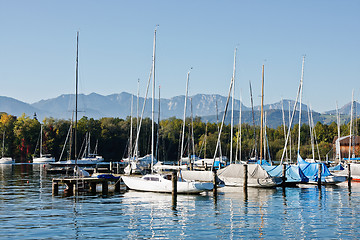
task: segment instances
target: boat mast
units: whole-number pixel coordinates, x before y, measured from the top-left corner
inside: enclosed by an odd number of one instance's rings
[[[3,133],[3,137],[2,150],[2,157],[4,157],[4,152],[5,144],[4,146],[5,140],[5,129]]]
[[[154,109],[155,91],[155,61],[156,43],[156,32],[157,28],[155,28],[154,35],[153,55],[153,65],[152,67],[153,71],[153,75],[152,94],[152,130],[151,149],[151,170],[153,174],[154,156]]]
[[[235,81],[236,63],[236,56],[237,48],[235,48],[234,55],[234,61],[233,72],[232,79],[234,86],[233,84],[232,93],[232,103],[231,120],[231,126],[230,143],[230,164],[232,163],[233,147],[233,135],[234,117],[234,97]]]
[[[284,103],[283,99],[281,100],[282,104],[282,117],[283,123],[284,137],[286,136],[286,128],[285,119],[284,110],[284,106],[283,101]],[[288,159],[287,148],[285,149],[286,153],[286,159]]]
[[[128,150],[128,160],[130,161],[132,153],[133,132],[133,96],[135,95],[132,95],[131,102],[131,106],[130,123],[130,134]]]
[[[338,138],[336,146],[337,150],[337,156],[335,156],[339,159],[339,163],[341,162],[341,158],[340,143],[340,116],[338,108],[338,104],[336,101],[337,120],[337,126],[338,134]]]
[[[263,148],[262,150],[263,144],[263,118],[264,120],[263,112],[263,108],[264,92],[264,65],[262,65],[262,86],[261,103],[261,117],[260,136],[260,165],[262,164],[263,156]]]
[[[188,94],[188,89],[189,79],[190,71],[188,71],[187,76],[186,87],[186,91],[184,107],[183,121],[182,134],[181,144],[180,159],[180,165],[182,164],[182,160],[181,160],[183,156],[184,152],[184,141],[185,129],[186,113],[187,102]]]
[[[75,162],[77,165],[77,157],[78,159],[77,152],[77,122],[78,104],[78,51],[79,35],[79,31],[77,31],[77,43],[76,48],[77,46],[76,53],[76,90],[75,99],[76,97],[75,104],[75,133],[74,131],[75,139],[74,147],[75,149]]]
[[[253,128],[254,130],[254,149],[252,153],[254,152],[254,156],[256,160],[257,158],[257,144],[256,133],[255,118],[254,114],[253,99],[252,92],[251,81],[249,81],[250,89],[250,96],[252,111]]]
[[[241,116],[242,118],[241,113],[242,108],[241,103],[242,103],[241,96],[241,92],[240,95],[240,100],[239,119],[238,125],[237,138],[236,151],[235,158],[235,164],[238,160],[241,161]],[[239,160],[238,158],[239,155]]]
[[[301,122],[302,105],[302,98],[303,84],[304,70],[305,56],[303,56],[302,69],[300,85],[300,91],[299,108],[299,121],[298,138],[298,147],[297,152],[300,156],[300,144]]]
[[[349,143],[349,161],[351,157],[352,139],[352,133],[353,117],[353,112],[354,96],[354,89],[352,92],[351,110],[350,119],[350,128]]]
[[[41,124],[40,140],[40,158],[42,158],[42,139],[43,125]]]

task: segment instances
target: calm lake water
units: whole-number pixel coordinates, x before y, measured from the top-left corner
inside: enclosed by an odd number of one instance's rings
[[[353,184],[350,192],[346,184],[333,187],[322,187],[321,191],[316,187],[309,185],[298,188],[287,188],[285,192],[281,188],[273,189],[248,189],[247,198],[241,188],[224,188],[220,190],[216,200],[211,192],[203,195],[178,195],[177,208],[173,210],[171,195],[166,194],[146,193],[130,191],[123,193],[111,194],[105,197],[98,195],[88,195],[65,197],[60,194],[53,197],[51,190],[51,180],[55,175],[46,174],[41,165],[22,164],[24,165],[0,165],[0,239],[318,239],[359,239],[360,222],[359,218],[360,208],[360,184]]]

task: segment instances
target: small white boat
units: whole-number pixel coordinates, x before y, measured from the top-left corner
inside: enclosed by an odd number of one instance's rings
[[[35,158],[33,158],[33,163],[44,163],[55,162],[55,158],[51,157],[51,155],[49,154],[43,154],[42,151],[42,139],[43,125],[41,125],[40,138],[40,156]]]
[[[136,177],[122,176],[122,179],[127,187],[132,190],[151,192],[172,193],[172,184],[171,175],[149,174],[140,178]],[[200,193],[205,191],[209,191],[213,189],[213,183],[206,182],[188,181],[183,180],[177,182],[177,193],[190,194]]]
[[[12,164],[16,162],[10,157],[2,157],[0,160],[0,164]]]
[[[33,163],[46,163],[55,162],[55,158],[51,157],[51,155],[42,155],[41,153],[40,157],[34,158],[33,159]]]

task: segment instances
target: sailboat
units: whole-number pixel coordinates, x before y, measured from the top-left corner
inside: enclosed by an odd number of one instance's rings
[[[152,192],[157,192],[172,193],[172,182],[169,178],[169,175],[155,174],[153,172],[154,168],[154,164],[156,160],[154,156],[154,109],[155,87],[155,60],[156,38],[156,29],[155,27],[154,36],[153,59],[152,61],[153,63],[151,72],[152,76],[152,127],[151,152],[151,154],[144,157],[148,160],[151,160],[151,169],[152,173],[144,176],[140,178],[138,177],[122,176],[122,179],[127,187],[132,190]],[[178,178],[180,179],[177,183],[177,189],[178,193],[197,193],[208,190],[212,190],[214,184],[193,181],[183,180],[182,178]],[[134,152],[135,152],[134,156],[137,156],[137,148],[138,142],[139,132],[141,125],[141,119],[138,127],[137,138],[135,147]],[[129,164],[129,168],[131,169],[132,165]],[[149,77],[148,87],[150,82],[150,78]],[[132,162],[136,164],[136,160]]]
[[[42,139],[43,125],[41,125],[40,138],[40,156],[38,157],[33,158],[33,163],[44,163],[55,162],[55,158],[53,156],[52,158],[50,154],[43,154],[42,151]]]
[[[279,177],[269,175],[263,167],[261,163],[263,161],[262,156],[262,144],[260,146],[260,164],[247,164],[248,170],[248,187],[270,188],[275,187],[281,184],[283,180]],[[234,186],[236,187],[243,186],[244,182],[244,165],[247,163],[242,163],[238,164],[234,163],[236,164],[231,164],[222,169],[218,170],[218,175],[219,179],[223,181],[226,186]],[[233,74],[228,97],[229,98],[235,77],[235,74]],[[264,85],[264,65],[262,71],[262,85]],[[262,143],[262,128],[261,130],[261,134],[260,138]],[[263,98],[263,89],[262,91],[262,100]],[[261,118],[261,120],[261,126],[263,123]],[[262,104],[263,106],[263,99]],[[226,107],[225,112],[226,114]]]
[[[0,160],[0,164],[12,164],[16,162],[10,157],[6,157],[4,156],[5,148],[5,132],[4,130],[3,137],[2,152],[2,156]]]

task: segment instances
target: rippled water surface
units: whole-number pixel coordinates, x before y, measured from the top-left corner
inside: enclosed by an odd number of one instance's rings
[[[0,239],[168,239],[314,239],[318,238],[329,239],[355,239],[359,238],[360,223],[359,219],[360,207],[360,185],[353,183],[350,192],[346,184],[333,187],[322,187],[321,191],[316,187],[308,185],[297,188],[287,188],[284,192],[281,188],[273,189],[248,189],[247,197],[243,192],[242,188],[221,188],[216,199],[212,193],[200,195],[179,195],[176,208],[172,208],[172,195],[129,191],[124,193],[111,194],[105,197],[98,195],[85,195],[72,197],[52,196],[51,187],[51,179],[59,176],[47,174],[40,165],[24,165],[0,165]]]

